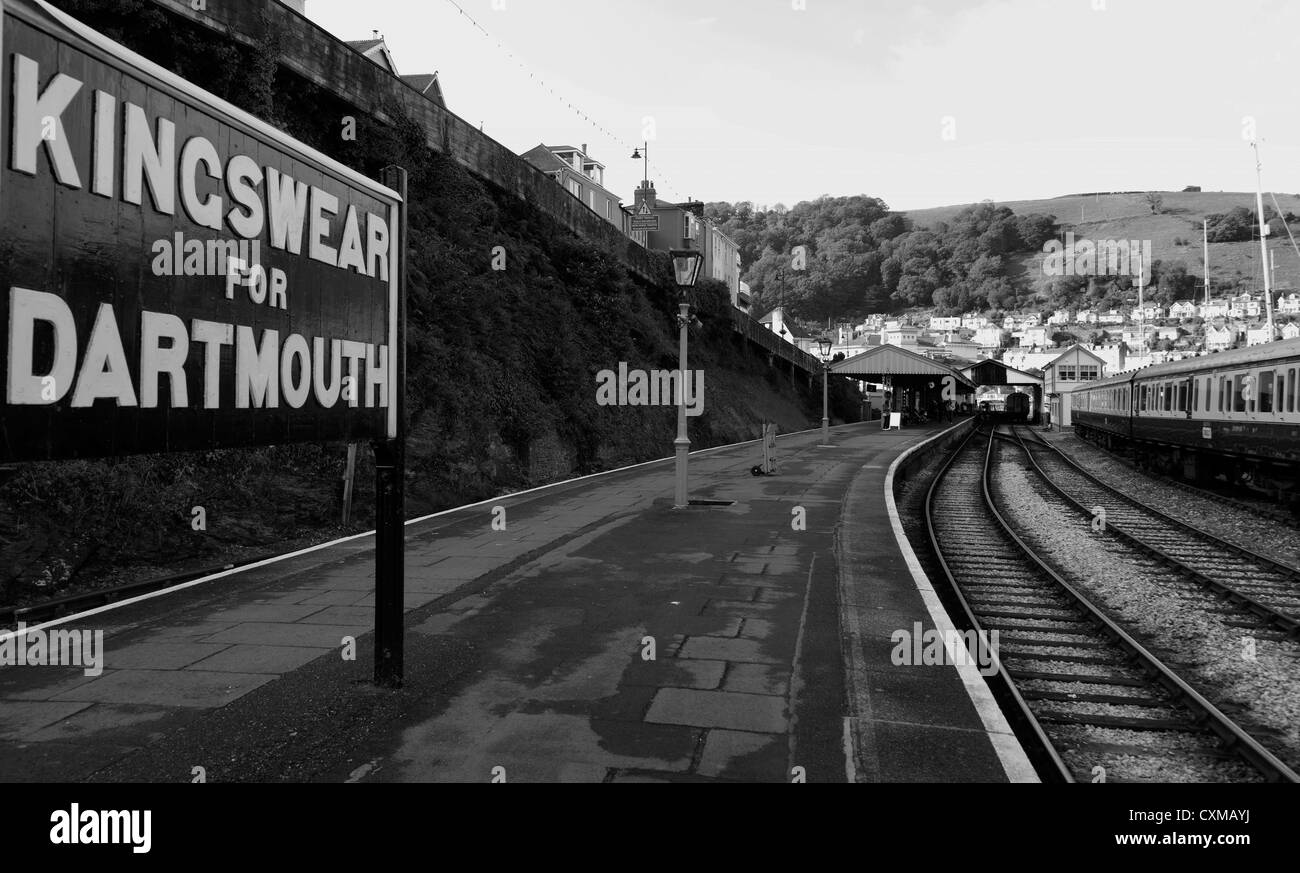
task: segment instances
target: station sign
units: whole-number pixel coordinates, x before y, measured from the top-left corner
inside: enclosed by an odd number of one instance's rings
[[[399,195],[106,38],[41,0],[0,0],[0,388],[0,462],[335,440],[396,437]]]

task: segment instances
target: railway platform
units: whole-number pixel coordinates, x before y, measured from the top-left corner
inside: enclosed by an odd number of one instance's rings
[[[945,616],[911,552],[895,536],[902,531],[885,486],[900,455],[943,429],[939,426],[886,432],[873,423],[832,428],[832,447],[820,447],[818,430],[779,437],[777,475],[750,475],[762,452],[757,442],[692,454],[690,497],[710,503],[673,510],[671,459],[505,497],[408,523],[406,551],[406,684],[398,692],[372,687],[373,538],[365,534],[75,617],[43,631],[103,631],[103,671],[93,676],[80,667],[0,666],[0,780],[81,781],[1031,781],[1032,771],[972,667],[898,663],[895,633],[944,627]]]

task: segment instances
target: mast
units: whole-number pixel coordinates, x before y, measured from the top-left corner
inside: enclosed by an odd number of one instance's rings
[[[1208,219],[1203,219],[1203,260],[1204,274],[1205,296],[1205,304],[1209,304],[1211,295],[1210,290],[1210,282],[1208,268]]]
[[[1274,328],[1273,309],[1269,276],[1268,252],[1266,239],[1269,229],[1264,217],[1262,198],[1261,166],[1259,158],[1257,142],[1252,141],[1252,147],[1255,151],[1257,162],[1256,166],[1257,174],[1257,209],[1260,227],[1261,265],[1261,271],[1266,307],[1266,328],[1269,342],[1274,341]]]

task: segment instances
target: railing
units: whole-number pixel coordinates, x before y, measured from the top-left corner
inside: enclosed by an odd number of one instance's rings
[[[731,308],[733,328],[751,342],[811,373],[819,373],[822,365],[816,357],[800,349],[795,345],[781,338],[747,313],[733,306]]]

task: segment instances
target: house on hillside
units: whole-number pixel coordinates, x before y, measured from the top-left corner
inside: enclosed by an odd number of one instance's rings
[[[1153,337],[1156,332],[1155,326],[1145,325],[1140,328],[1135,326],[1125,328],[1122,332],[1122,342],[1127,349],[1131,351],[1142,349],[1149,350],[1153,344]]]
[[[1043,326],[1033,326],[1031,325],[1018,332],[1020,337],[1019,346],[1029,348],[1043,347],[1048,344],[1049,332],[1047,327]]]
[[[1245,332],[1247,346],[1259,345],[1274,341],[1276,337],[1275,331],[1271,330],[1265,325],[1260,325],[1247,328]]]
[[[1282,339],[1295,339],[1300,336],[1300,324],[1292,321],[1282,325],[1281,332]]]
[[[1006,332],[1002,327],[989,326],[977,329],[974,334],[973,340],[981,349],[994,349],[1006,346]]]
[[[1094,310],[1088,309],[1082,309],[1075,314],[1074,318],[1075,324],[1093,324],[1097,323],[1098,316]]]
[[[1073,313],[1067,309],[1057,309],[1047,320],[1047,325],[1063,325],[1070,324],[1073,319]]]
[[[797,327],[788,321],[783,307],[779,306],[760,318],[760,323],[783,339],[799,346],[813,339],[799,334]],[[812,343],[815,347],[815,339]]]
[[[440,106],[446,109],[446,105],[439,79],[439,75],[436,70],[433,74],[424,74],[404,75],[400,77],[402,81],[422,94]]]
[[[552,146],[540,144],[520,155],[523,159],[533,166],[549,175],[568,192],[601,217],[624,231],[624,217],[619,197],[604,187],[603,180],[604,165],[588,156],[586,143],[580,148],[566,145]]]
[[[1165,310],[1162,306],[1152,303],[1145,303],[1142,307],[1136,308],[1132,311],[1131,316],[1134,320],[1152,321],[1160,319],[1165,316]]]
[[[920,337],[920,332],[918,328],[904,325],[894,322],[889,323],[893,326],[888,326],[880,332],[881,343],[886,345],[903,346],[916,346]]]
[[[1169,313],[1169,318],[1182,320],[1197,317],[1197,308],[1196,304],[1189,300],[1180,300],[1173,303],[1170,308]]]
[[[1227,325],[1219,326],[1211,324],[1205,327],[1205,349],[1211,352],[1227,350],[1233,346],[1238,339],[1239,333],[1236,327]]]
[[[398,75],[395,63],[382,35],[376,29],[371,40],[347,41],[347,45],[363,55],[393,75]]]
[[[961,323],[962,328],[974,331],[989,326],[990,322],[987,318],[976,313],[968,313],[962,316]]]
[[[1277,314],[1300,314],[1300,294],[1293,292],[1285,294],[1279,296],[1277,303]]]
[[[1102,324],[1122,324],[1127,320],[1125,314],[1119,310],[1113,309],[1097,316],[1097,323]]]
[[[960,329],[962,317],[958,316],[945,317],[931,316],[929,320],[929,328],[932,330],[944,331]]]
[[[1222,298],[1213,298],[1206,303],[1198,305],[1197,314],[1203,319],[1208,319],[1227,316],[1230,305],[1228,301]]]

